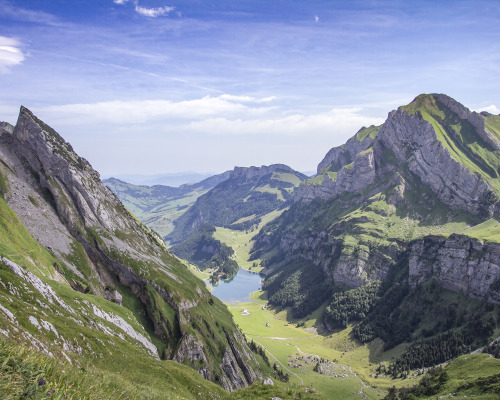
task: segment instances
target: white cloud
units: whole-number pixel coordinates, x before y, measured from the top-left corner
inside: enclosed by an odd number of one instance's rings
[[[484,111],[488,112],[492,114],[500,114],[500,110],[497,106],[492,104],[488,106],[480,108],[476,110],[475,111],[479,112]]]
[[[301,111],[290,114],[278,106],[270,107],[266,103],[275,97],[258,98],[225,94],[217,97],[207,96],[197,99],[175,102],[163,100],[112,101],[89,104],[73,104],[47,107],[34,111],[44,118],[51,121],[57,126],[107,126],[106,131],[111,132],[140,125],[144,128],[148,127],[151,132],[174,132],[208,136],[261,136],[318,137],[335,138],[336,143],[342,142],[353,136],[362,126],[379,125],[385,120],[364,115],[362,108],[336,108],[326,112],[311,112]]]
[[[151,18],[155,18],[160,16],[169,14],[169,13],[175,9],[175,7],[166,6],[162,7],[152,8],[148,8],[140,6],[136,3],[135,10],[135,11],[141,15]]]
[[[277,97],[273,96],[262,98],[257,98],[249,96],[237,96],[228,94],[224,94],[219,97],[225,100],[236,102],[253,103],[266,103],[271,102],[277,99],[275,98]]]
[[[20,50],[21,44],[18,40],[11,38],[0,36],[0,73],[5,73],[9,72],[11,68],[23,62],[25,58],[24,53]]]
[[[167,15],[176,8],[172,6],[167,6],[151,8],[140,6],[138,0],[134,0],[135,10],[140,15],[151,18],[155,18],[160,16]],[[113,0],[114,4],[123,5],[129,2],[131,0]]]
[[[250,108],[245,105],[218,97],[207,96],[198,99],[175,102],[164,100],[112,101],[87,104],[75,104],[46,107],[40,111],[50,113],[52,117],[67,124],[82,123],[94,123],[127,124],[142,123],[164,119],[172,120],[195,120],[219,116],[254,115],[265,110],[264,108]],[[61,121],[61,115],[65,117],[65,121]]]
[[[379,125],[383,123],[385,119],[371,117],[363,115],[360,108],[342,108],[338,109],[333,109],[326,113],[306,114],[298,114],[279,116],[272,118],[247,118],[229,119],[222,116],[217,118],[213,118],[190,122],[187,128],[188,130],[209,132],[220,135],[269,135],[292,136],[330,136],[339,138],[347,139],[354,135],[362,126],[368,126],[372,124]]]
[[[317,15],[315,15],[315,22],[319,22],[319,16]]]

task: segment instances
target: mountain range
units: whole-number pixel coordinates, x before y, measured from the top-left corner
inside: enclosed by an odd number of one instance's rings
[[[393,358],[377,360],[376,375],[403,382],[414,371],[422,371],[474,351],[485,351],[498,358],[498,344],[494,341],[500,334],[500,115],[473,112],[445,94],[421,94],[408,104],[390,112],[383,125],[361,128],[349,141],[328,151],[312,179],[283,165],[241,168],[181,188],[135,186],[113,179],[105,181],[121,200],[100,182],[98,173],[56,132],[23,107],[15,127],[2,123],[0,139],[0,278],[1,354],[19,351],[15,344],[26,344],[54,360],[60,358],[68,369],[88,369],[88,377],[104,373],[110,389],[122,381],[126,398],[138,398],[150,388],[149,398],[163,398],[161,392],[173,398],[225,398],[222,389],[236,390],[234,398],[318,398],[322,395],[278,384],[262,393],[261,378],[270,373],[260,350],[253,353],[225,307],[171,252],[213,272],[212,279],[232,277],[240,266],[261,272],[268,306],[300,325],[313,320],[319,336],[347,335],[360,346],[379,347]],[[500,365],[467,382],[459,379],[466,357],[448,366],[430,371],[413,389],[389,389],[386,399],[434,398],[455,393],[488,400],[500,393]],[[143,221],[133,218],[123,204]],[[29,382],[40,383],[38,375]],[[367,383],[377,378],[365,376]]]
[[[425,94],[417,97],[409,104],[390,112],[384,125],[364,127],[342,146],[332,148],[319,164],[315,178],[300,180],[278,216],[257,227],[249,242],[248,262],[257,262],[265,276],[264,285],[269,305],[290,312],[293,319],[306,321],[313,313],[321,315],[318,328],[332,332],[353,325],[353,338],[363,344],[378,338],[383,340],[385,351],[402,345],[405,349],[383,372],[396,378],[404,377],[410,369],[433,366],[489,343],[500,333],[500,142],[500,115],[473,112],[444,94]],[[203,241],[193,242],[188,235],[203,221],[209,221],[216,227],[231,228],[232,214],[234,194],[243,189],[241,184],[231,187],[229,180],[222,183],[228,190],[219,190],[215,187],[198,199],[184,215],[174,222],[176,227],[168,237],[182,250],[179,255],[188,259],[208,241],[205,234]],[[244,210],[246,196],[243,190],[236,203]]]

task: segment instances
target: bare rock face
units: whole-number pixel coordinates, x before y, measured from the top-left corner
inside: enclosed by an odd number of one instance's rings
[[[335,161],[336,167],[334,170],[338,170],[345,165],[350,164],[357,155],[372,146],[374,140],[372,137],[368,136],[361,140],[358,137],[362,131],[367,128],[362,128],[359,132],[350,139],[343,145],[332,148],[318,165],[317,170],[317,174],[321,173],[324,169],[329,168]]]
[[[235,167],[233,171],[230,172],[230,179],[235,178],[247,180],[263,177],[277,171],[287,172],[294,173],[295,171],[291,168],[285,165],[281,164],[273,164],[273,165],[257,167],[253,166],[249,167]]]
[[[457,210],[461,210],[483,218],[490,218],[497,207],[498,197],[481,175],[473,171],[454,156],[438,137],[438,133],[431,123],[426,120],[419,111],[410,114],[403,106],[396,111],[392,111],[374,139],[368,137],[362,142],[357,141],[355,136],[343,146],[332,149],[318,167],[318,172],[328,168],[338,171],[335,179],[327,174],[321,184],[304,183],[296,192],[294,200],[309,202],[315,198],[332,199],[346,193],[359,193],[377,182],[381,182],[389,175],[400,171],[402,166],[407,165],[410,172],[414,174],[444,203]],[[485,129],[484,119],[480,114],[472,113],[458,102],[444,95],[432,95],[432,99],[441,107],[444,107],[459,120],[472,126],[477,137],[493,150],[500,150],[500,142]],[[451,128],[447,134],[454,136]],[[476,158],[475,162],[481,164]]]
[[[327,199],[336,197],[341,194],[346,193],[355,193],[365,188],[377,180],[373,151],[370,149],[356,155],[353,162],[347,168],[346,166],[338,171],[336,178],[331,178],[329,174],[325,175],[323,182],[319,185],[304,184],[298,188],[294,197],[294,201],[310,201],[316,198]]]
[[[463,293],[468,296],[500,304],[500,244],[494,243],[483,244],[476,239],[461,235],[452,235],[448,238],[430,236],[411,243],[409,247],[409,282],[412,287],[434,278],[442,286],[450,290]]]
[[[381,130],[374,148],[379,158],[379,165],[383,164],[383,158],[388,149],[395,157],[400,165],[407,162],[409,170],[421,179],[422,183],[431,189],[442,202],[453,208],[486,218],[491,216],[494,210],[494,202],[495,196],[488,184],[478,175],[471,171],[461,163],[453,158],[448,149],[438,140],[436,131],[430,123],[422,118],[419,112],[410,116],[406,110],[400,108],[389,117]]]
[[[330,281],[339,286],[358,287],[374,280],[385,279],[390,268],[401,254],[401,249],[394,245],[381,248],[373,248],[357,249],[355,255],[349,246],[345,244],[343,240],[331,238],[325,231],[317,232],[313,231],[307,236],[299,236],[288,231],[280,242],[280,249],[291,258],[310,261],[321,268]]]

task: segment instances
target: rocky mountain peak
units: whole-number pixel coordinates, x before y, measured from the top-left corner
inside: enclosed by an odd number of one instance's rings
[[[282,172],[286,172],[295,173],[293,169],[283,164],[273,164],[273,165],[257,167],[256,166],[246,167],[235,167],[230,176],[231,178],[249,180],[266,176],[278,171]]]
[[[389,113],[386,121],[373,135],[365,135],[363,141],[359,141],[359,132],[344,145],[331,150],[319,165],[320,175],[302,185],[296,193],[295,200],[309,201],[317,197],[325,199],[334,198],[345,193],[360,193],[370,187],[361,201],[379,191],[411,178],[408,173],[419,178],[424,185],[428,187],[446,204],[453,208],[465,211],[478,216],[491,216],[496,208],[500,192],[498,156],[495,152],[499,150],[500,140],[498,134],[500,123],[496,117],[490,120],[480,114],[471,111],[445,94],[424,94],[417,97],[409,104]]]
[[[17,123],[13,131],[13,136],[28,150],[36,154],[40,161],[47,161],[51,159],[57,158],[65,161],[72,166],[81,170],[86,170],[99,179],[99,174],[90,165],[85,159],[77,155],[73,149],[70,143],[66,142],[55,130],[34,115],[28,108],[21,106]]]

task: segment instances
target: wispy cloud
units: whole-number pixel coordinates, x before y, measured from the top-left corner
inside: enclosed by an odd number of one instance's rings
[[[22,63],[24,61],[25,57],[21,49],[20,50],[21,44],[17,39],[0,36],[0,73],[5,73],[9,72],[11,68]]]
[[[362,108],[336,108],[325,112],[288,114],[277,106],[271,108],[264,105],[274,97],[260,99],[247,96],[235,96],[226,94],[219,96],[206,96],[202,98],[177,102],[162,100],[130,101],[113,101],[88,104],[74,104],[46,107],[38,111],[62,125],[93,124],[125,126],[139,124],[144,126],[161,123],[163,129],[180,132],[228,136],[263,136],[267,135],[300,137],[317,136],[327,137],[331,135],[347,139],[363,126],[383,123],[383,119],[371,117],[364,114]],[[252,106],[245,104],[249,99],[255,101]],[[263,99],[267,102],[260,103]]]
[[[237,96],[228,94],[224,94],[219,97],[222,99],[229,101],[248,103],[266,103],[271,102],[274,100],[276,100],[276,96],[273,96],[261,98],[257,98],[249,96]]]
[[[135,7],[135,11],[139,14],[146,17],[152,18],[156,18],[162,16],[167,15],[176,8],[172,6],[167,6],[150,8],[139,5],[139,0],[134,0],[133,2]],[[129,2],[131,0],[113,0],[114,4],[123,5]]]
[[[8,17],[18,21],[33,22],[31,23],[42,24],[52,26],[58,26],[62,25],[61,21],[55,16],[49,13],[43,11],[26,9],[18,6],[12,5],[10,1],[0,0],[0,14],[4,17]]]
[[[111,101],[88,104],[74,104],[46,107],[41,111],[52,113],[56,119],[59,113],[64,115],[68,124],[72,124],[76,121],[82,121],[82,116],[87,123],[130,124],[146,123],[163,119],[173,120],[194,119],[201,120],[212,117],[224,115],[230,116],[254,114],[258,112],[258,108],[250,108],[243,104],[227,100],[221,97],[206,96],[202,98],[177,102],[165,100],[118,101]]]
[[[140,6],[136,3],[135,7],[135,11],[141,15],[151,18],[155,18],[160,16],[167,15],[176,8],[174,7],[166,6],[162,7],[152,8],[148,8]]]
[[[217,135],[267,135],[305,137],[312,136],[331,137],[347,139],[363,126],[368,126],[372,124],[379,125],[385,121],[381,118],[375,118],[363,114],[360,108],[338,108],[322,113],[315,113],[311,114],[299,113],[291,115],[279,115],[275,117],[264,116],[263,118],[244,118],[230,119],[223,116],[191,122],[188,126],[188,130],[212,132]]]

